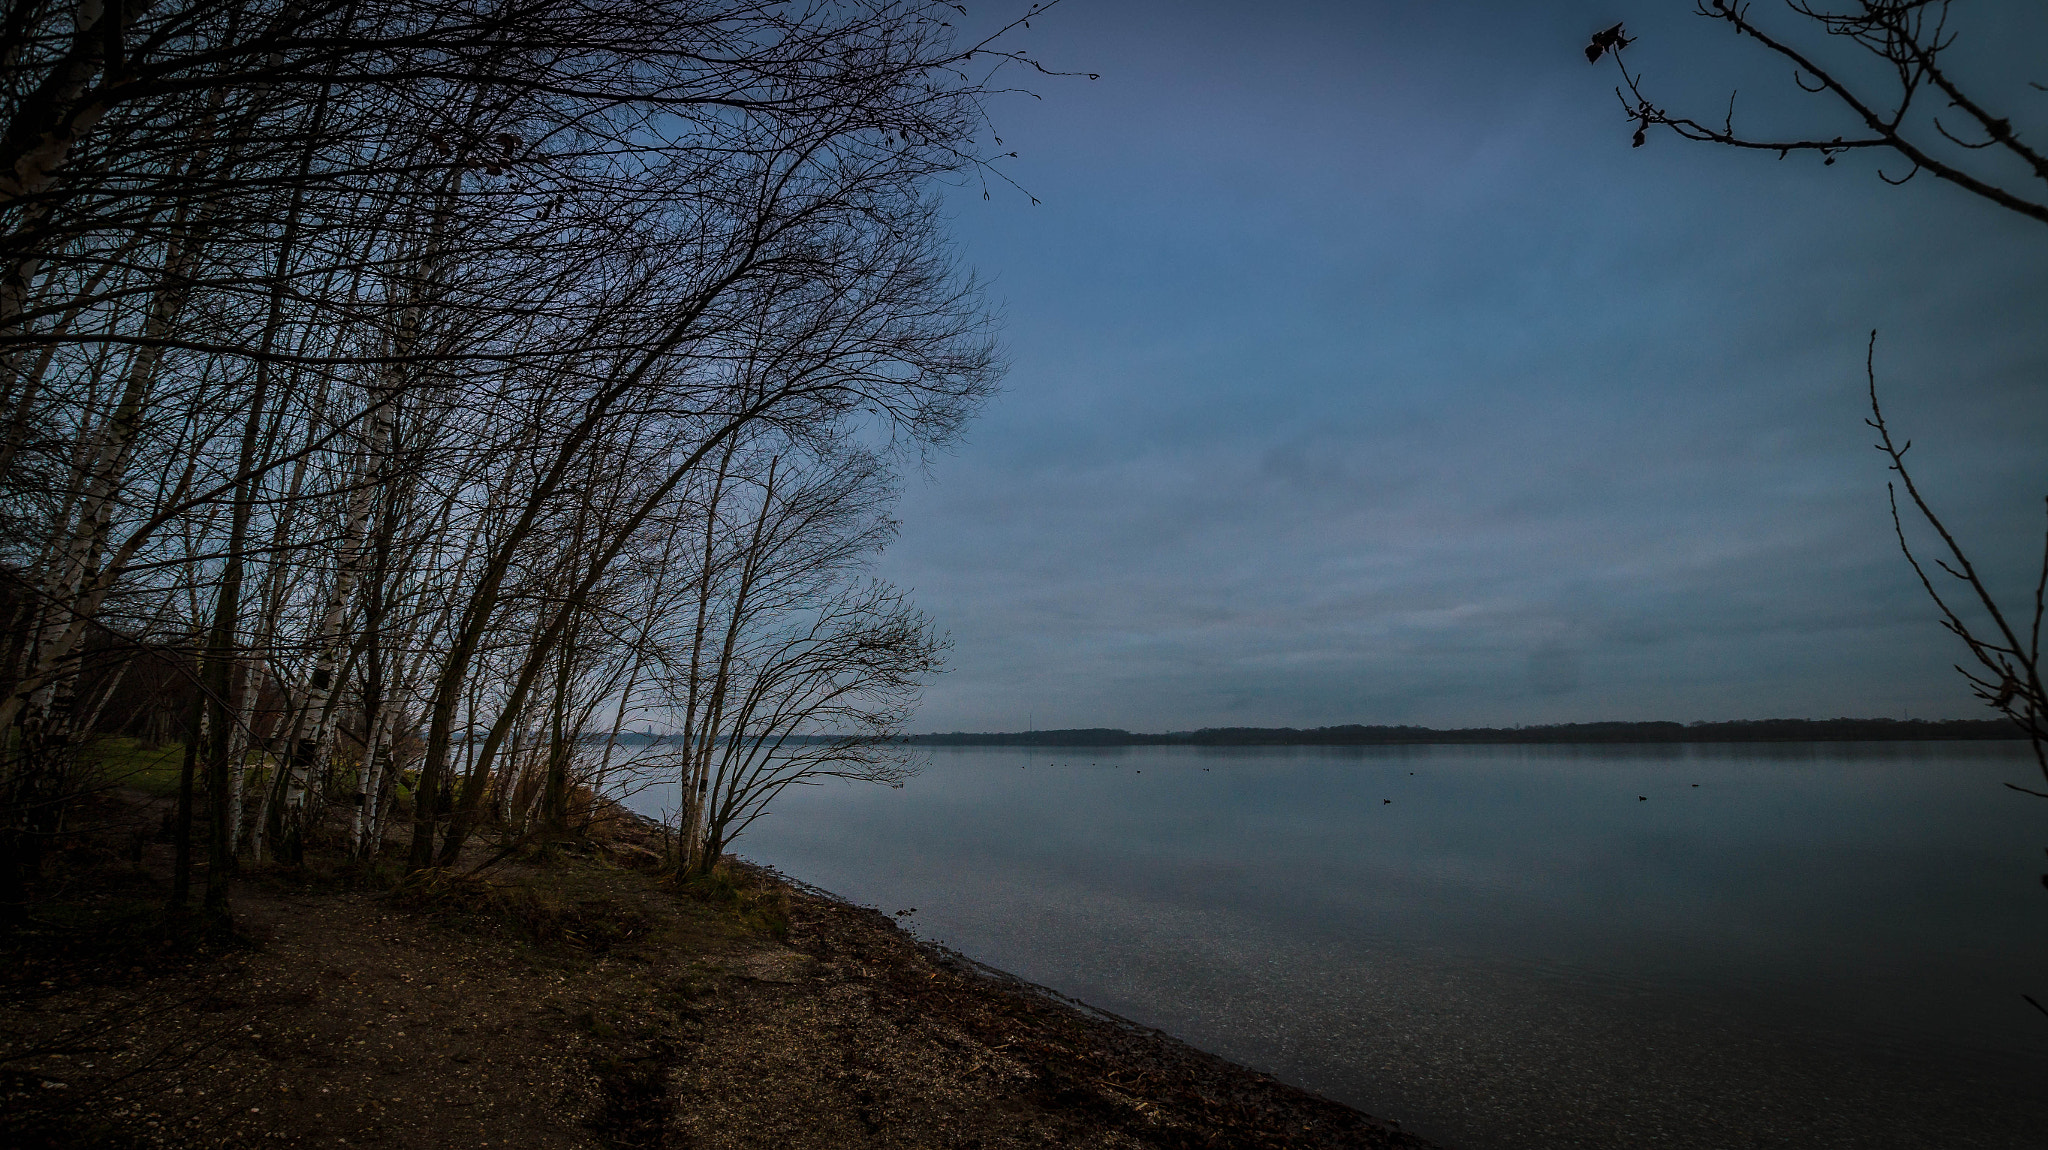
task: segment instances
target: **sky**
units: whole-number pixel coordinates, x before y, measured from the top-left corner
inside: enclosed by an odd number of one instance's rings
[[[1887,187],[1867,160],[1740,153],[1659,135],[1632,149],[1610,65],[1588,67],[1580,48],[1617,19],[1639,38],[1626,57],[1665,104],[1718,119],[1735,87],[1739,125],[1835,124],[1826,108],[1684,1],[1233,3],[1066,0],[1018,40],[1047,66],[1101,77],[1012,77],[1032,91],[990,104],[1018,190],[969,182],[948,195],[959,250],[1001,309],[1009,373],[1004,390],[960,441],[906,479],[900,537],[876,564],[951,634],[950,669],[927,687],[917,731],[1417,723],[1438,726],[1830,716],[1980,716],[1952,665],[1961,657],[1896,548],[1863,394],[1869,333],[1888,417],[1912,441],[1916,476],[2005,596],[2032,595],[2048,484],[2048,228],[1929,178]],[[2048,139],[2048,103],[2018,66],[2048,40],[2048,12],[2020,2],[1960,7],[1954,65],[2037,139]]]

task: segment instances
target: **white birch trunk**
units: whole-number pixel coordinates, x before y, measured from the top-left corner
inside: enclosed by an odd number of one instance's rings
[[[402,384],[401,369],[394,366],[383,372],[378,387],[371,392],[354,488],[350,495],[338,555],[336,574],[314,640],[315,659],[300,723],[313,720],[313,731],[301,732],[288,759],[284,818],[296,818],[305,803],[310,772],[323,768],[331,746],[337,680],[349,647],[341,635],[357,587],[369,561],[368,528],[375,495],[382,482],[391,429],[391,407]],[[404,311],[394,349],[400,356],[411,349],[416,332],[418,312],[416,305]]]

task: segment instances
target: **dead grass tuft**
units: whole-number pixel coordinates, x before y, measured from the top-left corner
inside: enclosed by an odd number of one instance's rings
[[[395,906],[432,916],[446,924],[469,932],[510,937],[536,944],[564,944],[591,951],[602,951],[646,937],[653,924],[637,907],[610,900],[580,900],[535,881],[496,882],[487,877],[436,869],[415,872],[397,884],[388,897]]]
[[[789,927],[790,900],[787,888],[755,871],[738,867],[721,860],[710,872],[686,878],[678,886],[684,895],[724,913],[751,931],[781,940],[786,939]]]

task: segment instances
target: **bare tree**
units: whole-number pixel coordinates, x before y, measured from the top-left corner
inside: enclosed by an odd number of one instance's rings
[[[1791,67],[1791,80],[1801,91],[1824,99],[1820,121],[1847,121],[1844,131],[1829,136],[1834,126],[1757,136],[1736,127],[1736,93],[1732,93],[1719,123],[1667,110],[1647,95],[1641,74],[1629,70],[1622,51],[1635,41],[1618,25],[1595,35],[1585,50],[1590,62],[1611,56],[1622,78],[1616,93],[1628,118],[1635,123],[1634,144],[1643,145],[1651,128],[1666,128],[1684,139],[1787,156],[1794,152],[1818,154],[1831,166],[1840,155],[1869,151],[1890,153],[1907,165],[1879,177],[1899,185],[1924,172],[2028,218],[2048,223],[2048,153],[2028,142],[2009,109],[1998,108],[1984,92],[1967,90],[1944,56],[1962,34],[1950,24],[1950,0],[1855,0],[1835,9],[1800,0],[1785,0],[1786,28],[1779,29],[1752,15],[1755,6],[1743,0],[1703,0],[1697,15],[1718,22]]]
[[[966,420],[1001,372],[977,286],[952,263],[932,184],[986,170],[985,79],[963,73],[969,59],[1019,60],[992,40],[959,46],[929,0],[821,7],[714,0],[560,4],[547,0],[192,0],[101,5],[13,4],[0,53],[0,511],[6,662],[0,669],[0,901],[14,901],[87,777],[75,753],[138,652],[189,672],[178,710],[188,749],[175,825],[183,883],[204,863],[208,912],[220,916],[238,858],[293,860],[346,807],[350,851],[374,856],[390,820],[410,817],[414,866],[447,865],[482,826],[565,826],[571,791],[601,788],[624,717],[651,707],[686,643],[668,609],[705,584],[692,560],[706,515],[720,539],[716,472],[772,457],[805,476],[863,438],[912,452],[943,441]],[[817,634],[814,652],[858,631],[910,610],[887,595]],[[867,519],[829,540],[820,519],[812,556],[855,556],[874,542]],[[825,581],[801,609],[823,611],[847,586]],[[887,467],[870,455],[864,490],[881,491]]]
[[[691,775],[697,787],[694,803],[686,788],[685,875],[710,870],[732,839],[765,813],[770,802],[791,785],[814,785],[824,777],[900,786],[915,767],[902,736],[925,678],[939,669],[945,643],[898,591],[881,583],[849,584],[755,636],[743,658],[720,663],[717,685],[731,702],[718,728],[700,735],[701,760]]]
[[[1963,642],[1976,666],[1956,666],[1977,698],[2009,718],[2029,738],[2044,781],[2048,785],[2048,692],[2044,692],[2040,655],[2044,605],[2048,603],[2048,534],[2044,534],[2042,568],[2033,588],[2030,615],[2010,615],[1985,582],[1977,566],[1922,493],[1905,463],[1910,441],[1896,442],[1882,412],[1875,381],[1874,354],[1876,335],[1872,332],[1865,366],[1871,415],[1867,422],[1878,434],[1878,446],[1898,479],[1887,485],[1897,541],[1920,583],[1936,605],[1943,627]],[[1899,488],[1918,519],[1939,540],[1931,567],[1954,581],[1946,595],[1910,543],[1899,508]],[[2048,799],[2048,792],[2009,784],[2014,789]]]
[[[944,643],[898,591],[860,577],[867,558],[893,535],[895,524],[885,513],[894,490],[890,474],[873,454],[843,443],[805,462],[756,444],[753,456],[730,452],[706,481],[698,506],[696,568],[681,586],[669,640],[658,653],[664,710],[679,735],[668,753],[648,756],[643,765],[670,772],[680,786],[681,876],[710,870],[727,844],[783,790],[828,776],[898,784],[910,770],[899,736],[926,676],[938,671]]]

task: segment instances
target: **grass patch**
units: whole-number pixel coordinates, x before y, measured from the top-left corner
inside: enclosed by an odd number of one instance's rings
[[[172,797],[177,793],[184,754],[184,744],[175,742],[153,744],[134,738],[108,736],[95,739],[81,750],[82,758],[100,778],[113,785],[131,787],[157,797]]]
[[[458,929],[511,937],[536,944],[564,944],[585,950],[602,951],[646,937],[654,925],[639,909],[609,900],[579,900],[534,881],[498,883],[482,877],[439,870],[418,871],[397,884],[390,896],[395,905],[432,916]]]
[[[732,867],[721,861],[712,871],[682,880],[679,888],[685,896],[718,910],[752,931],[781,940],[786,938],[789,924],[789,900],[787,890],[749,872]]]
[[[336,874],[342,882],[356,889],[381,890],[392,890],[400,886],[406,878],[406,865],[403,860],[389,855],[381,855],[370,859],[350,859],[337,868]]]
[[[334,856],[339,853],[315,854],[310,847],[307,856],[298,866],[273,860],[258,864],[244,860],[238,872],[238,881],[303,892],[391,891],[403,885],[408,874],[404,859],[386,855],[368,859]]]

